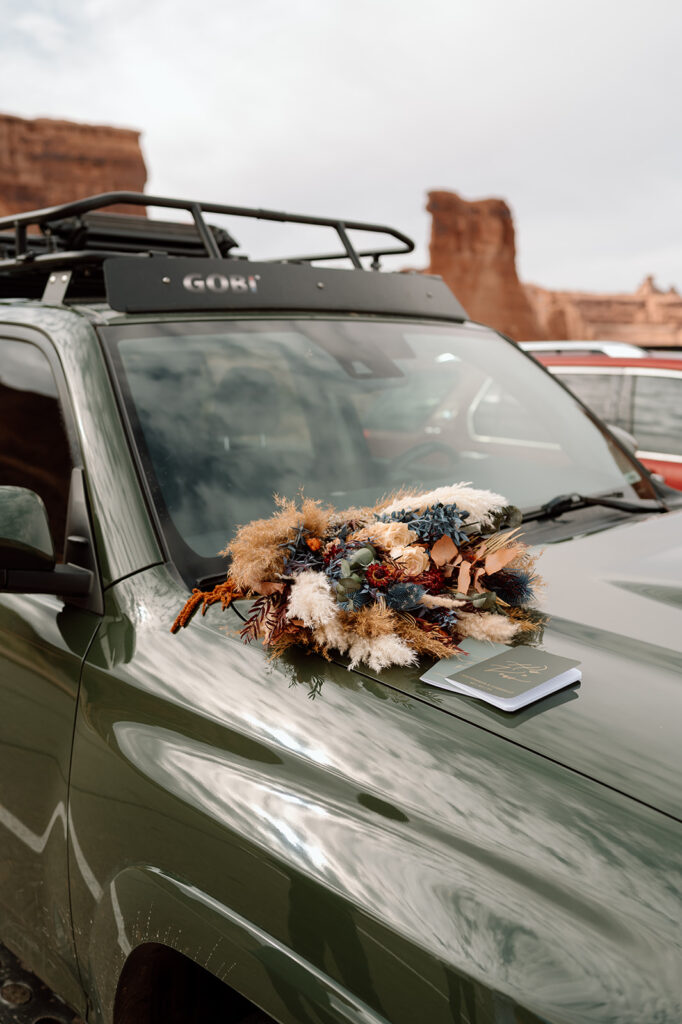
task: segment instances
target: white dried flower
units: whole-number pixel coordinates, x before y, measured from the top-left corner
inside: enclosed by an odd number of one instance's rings
[[[417,655],[401,638],[394,634],[387,634],[372,638],[360,637],[342,628],[337,620],[318,627],[315,631],[315,638],[322,646],[335,648],[341,654],[346,654],[350,657],[349,670],[356,668],[361,662],[367,665],[372,671],[379,672],[393,665],[412,665],[417,663]]]
[[[435,608],[439,607],[452,608],[457,608],[463,606],[466,602],[463,600],[455,599],[445,595],[438,595],[424,594],[420,600],[420,604],[428,608]]]
[[[409,576],[417,576],[429,569],[430,561],[428,553],[422,547],[416,546],[409,546],[398,549],[394,549],[391,553],[391,557],[394,558],[403,571]]]
[[[520,627],[518,623],[502,615],[494,613],[459,613],[457,620],[457,631],[461,636],[483,641],[490,641],[494,643],[508,643],[514,636]]]
[[[321,647],[328,647],[336,649],[342,654],[346,653],[352,640],[352,634],[345,630],[341,624],[339,615],[328,622],[314,628],[314,637]]]
[[[401,638],[393,634],[388,634],[369,639],[359,637],[353,638],[348,651],[350,657],[349,670],[354,669],[360,662],[364,662],[372,671],[379,672],[393,665],[400,665],[404,666],[416,664],[417,660],[417,655]]]
[[[330,623],[338,616],[338,605],[333,595],[328,581],[324,573],[307,570],[296,576],[289,595],[286,615],[288,619],[300,619],[305,626],[312,628]]]
[[[399,522],[385,522],[374,521],[352,536],[355,540],[370,540],[374,542],[380,547],[390,552],[391,557],[395,557],[394,552],[399,551],[418,539],[417,533],[409,529],[407,524]]]

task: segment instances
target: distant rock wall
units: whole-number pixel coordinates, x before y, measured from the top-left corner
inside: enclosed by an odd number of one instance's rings
[[[67,202],[93,194],[115,190],[144,191],[147,173],[139,142],[140,133],[132,130],[46,119],[31,120],[0,114],[0,216]],[[143,207],[115,207],[119,212],[144,213]]]
[[[554,291],[533,285],[526,285],[526,292],[546,338],[552,340],[576,339],[581,340],[621,340],[648,347],[682,345],[682,298],[674,288],[664,291],[656,287],[653,277],[648,276],[634,293],[604,294],[586,292]]]
[[[516,339],[536,339],[543,335],[529,298],[517,275],[514,226],[510,209],[502,199],[466,200],[453,192],[433,191],[428,194],[427,210],[432,214],[429,272],[440,275],[451,288],[471,318],[489,324]]]

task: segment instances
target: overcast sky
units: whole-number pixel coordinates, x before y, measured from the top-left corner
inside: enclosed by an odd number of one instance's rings
[[[499,195],[508,201],[515,217],[519,275],[525,280],[553,287],[632,291],[651,272],[661,286],[682,288],[682,58],[682,4],[675,0],[271,0],[0,0],[0,111],[28,117],[45,116],[139,128],[149,173],[147,191],[393,224],[414,237],[419,248],[410,265],[426,264],[429,226],[424,193],[433,188],[451,189],[470,199]]]

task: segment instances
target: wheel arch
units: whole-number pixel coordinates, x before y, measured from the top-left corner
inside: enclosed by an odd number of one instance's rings
[[[341,1024],[385,1024],[384,1018],[301,956],[195,886],[167,875],[155,867],[139,866],[124,869],[104,890],[98,904],[89,942],[88,963],[83,965],[84,981],[93,1005],[94,1019],[103,1024],[148,1024],[140,1013],[150,1008],[149,1024],[156,1024],[157,1008],[150,993],[173,974],[173,965],[184,976],[180,989],[192,992],[201,978],[207,982],[210,998],[222,999],[221,1007],[234,1007],[234,1021],[251,1019],[242,1017],[247,1004],[255,1011],[254,1024],[271,1019],[287,1024],[295,1019],[286,1007],[307,1005],[312,1016]],[[219,998],[218,985],[224,990]]]
[[[129,955],[118,980],[113,1009],[113,1024],[202,1024],[206,1021],[219,1020],[236,1024],[275,1024],[272,1018],[260,1011],[232,987],[172,947],[154,942],[146,942],[136,947]]]

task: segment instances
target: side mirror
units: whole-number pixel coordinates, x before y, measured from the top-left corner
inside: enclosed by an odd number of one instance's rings
[[[7,569],[52,571],[55,564],[54,550],[45,506],[41,498],[34,492],[21,487],[4,486],[0,488],[0,568]]]
[[[1,486],[0,491],[0,592],[50,594],[68,597],[83,597],[89,594],[93,583],[93,572],[71,564],[55,565],[54,551],[47,514],[43,501],[35,492],[21,487]]]

